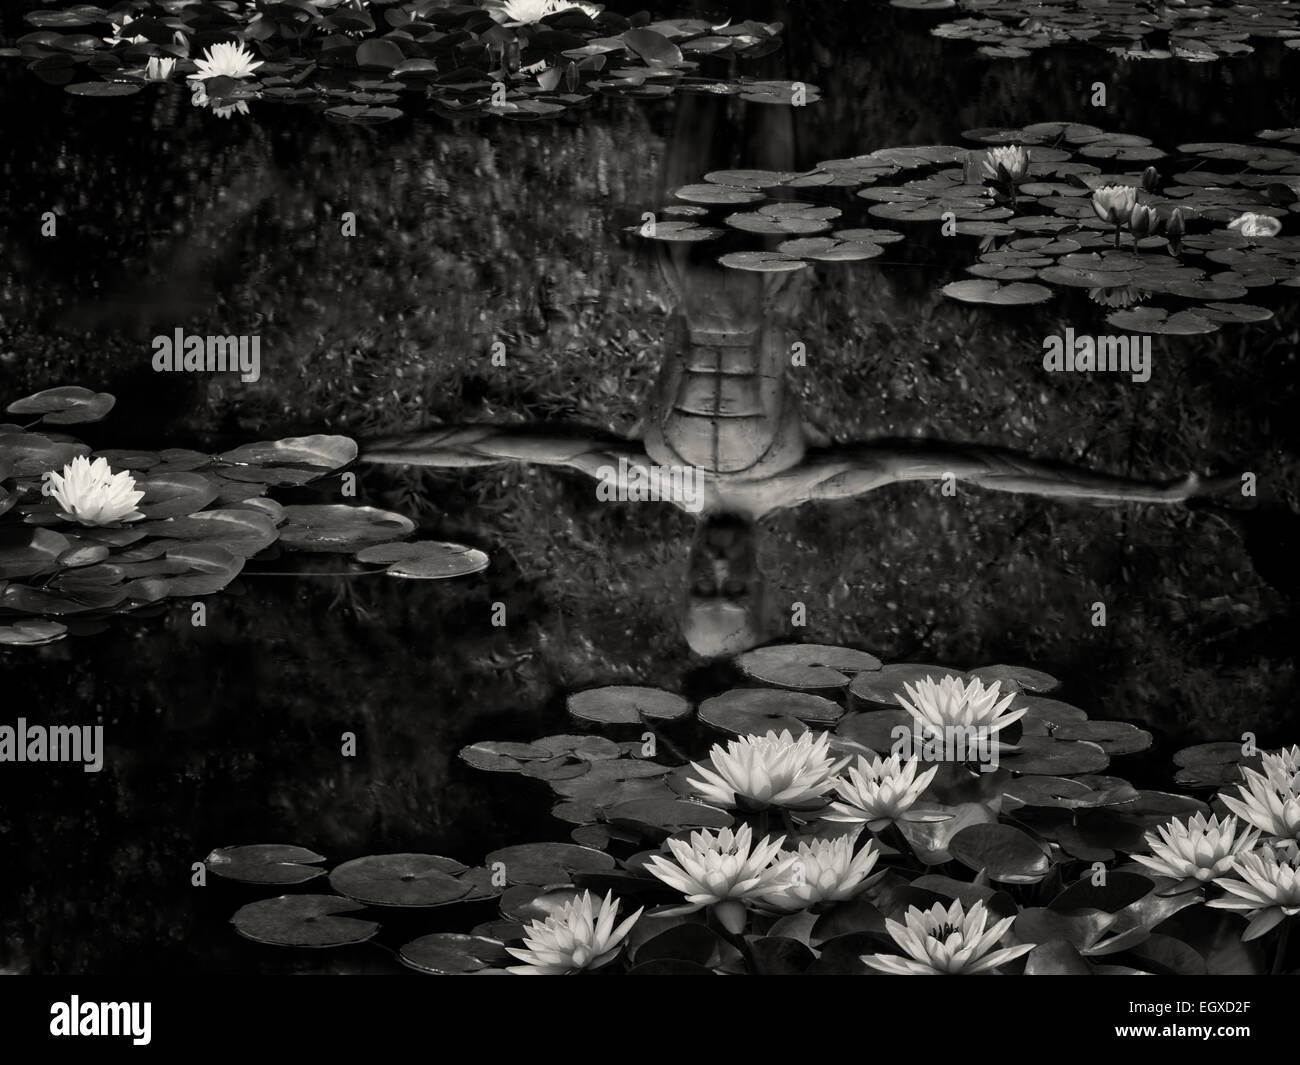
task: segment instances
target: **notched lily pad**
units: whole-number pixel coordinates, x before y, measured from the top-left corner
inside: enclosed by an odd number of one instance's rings
[[[311,864],[325,861],[326,857],[308,849],[291,845],[260,844],[215,849],[204,859],[207,869],[218,876],[247,883],[284,885],[301,883],[326,874],[323,868],[313,868]]]
[[[366,941],[375,935],[380,927],[376,922],[337,915],[364,910],[363,906],[349,899],[330,895],[288,895],[251,903],[238,910],[231,920],[240,934],[257,942],[279,946],[317,948],[337,947]]]

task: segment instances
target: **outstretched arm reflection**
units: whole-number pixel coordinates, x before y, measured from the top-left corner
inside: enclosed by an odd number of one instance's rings
[[[494,465],[509,462],[521,462],[571,467],[595,478],[603,466],[618,469],[620,458],[630,464],[646,462],[645,452],[638,442],[588,429],[532,424],[512,425],[468,424],[443,426],[424,432],[376,440],[362,448],[361,460],[369,462],[443,468],[463,468]]]
[[[1179,503],[1196,496],[1222,491],[1239,483],[1234,475],[1202,479],[1193,473],[1176,480],[1149,482],[1099,472],[1061,462],[1042,460],[1006,449],[941,441],[903,439],[854,444],[809,454],[803,465],[785,475],[791,479],[776,506],[789,506],[812,500],[829,500],[859,496],[888,484],[907,481],[957,481],[996,491],[1098,503]]]

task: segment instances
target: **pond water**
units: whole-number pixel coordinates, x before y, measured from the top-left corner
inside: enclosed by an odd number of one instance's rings
[[[267,892],[220,880],[192,887],[192,866],[219,845],[295,842],[340,861],[369,853],[429,852],[477,865],[488,850],[524,840],[569,839],[540,781],[474,770],[456,756],[466,744],[574,732],[565,697],[598,684],[648,684],[701,700],[737,684],[735,666],[697,651],[781,639],[860,647],[889,662],[1032,665],[1061,679],[1060,699],[1152,731],[1155,746],[1123,764],[1128,780],[1167,787],[1178,746],[1253,732],[1270,741],[1295,738],[1294,592],[1297,303],[1291,286],[1253,281],[1247,303],[1265,313],[1193,335],[1150,334],[1150,375],[1045,372],[1044,337],[1146,331],[1107,323],[1108,306],[1076,281],[1032,306],[962,302],[941,292],[989,249],[976,233],[945,236],[940,218],[881,216],[853,184],[773,188],[739,180],[722,215],[789,201],[838,210],[834,228],[897,232],[867,257],[768,274],[722,270],[717,254],[774,247],[760,228],[699,247],[644,239],[644,219],[697,221],[664,211],[675,188],[728,168],[810,173],[822,162],[915,145],[989,146],[963,134],[1057,122],[1148,139],[1166,188],[1182,173],[1265,173],[1294,188],[1300,167],[1198,157],[1180,144],[1292,144],[1255,135],[1298,125],[1297,55],[1277,40],[1254,39],[1254,54],[1211,62],[1125,58],[1083,41],[996,57],[929,32],[955,13],[832,0],[730,13],[784,23],[779,50],[763,57],[706,59],[707,76],[803,82],[818,90],[804,107],[709,94],[607,95],[525,121],[486,115],[455,119],[411,105],[383,124],[344,124],[288,99],[262,99],[223,119],[174,81],[122,98],[77,97],[8,58],[0,66],[8,119],[0,147],[6,241],[0,276],[0,393],[7,402],[62,384],[116,396],[103,420],[66,429],[96,449],[229,451],[246,443],[326,433],[358,440],[364,461],[310,481],[273,490],[282,505],[363,504],[408,516],[422,537],[485,551],[487,569],[444,581],[393,580],[329,552],[258,556],[216,595],[172,598],[46,645],[0,649],[9,719],[105,726],[104,769],[6,763],[0,807],[0,966],[10,971],[154,973],[396,969],[373,945],[305,962],[234,935],[230,913]],[[700,519],[669,502],[601,500],[581,462],[468,463],[407,435],[438,426],[505,424],[553,434],[474,455],[549,455],[547,439],[605,460],[668,453],[619,445],[654,421],[656,393],[695,330],[717,313],[741,330],[772,323],[759,382],[813,457],[856,454],[848,444],[883,439],[981,445],[1144,482],[1255,473],[1260,504],[1086,506],[1074,500],[922,480],[837,492],[748,496],[756,531],[740,576],[764,588],[745,624],[708,615],[690,558]],[[259,376],[154,371],[154,336],[259,335]],[[1059,153],[1121,172],[1145,167],[1142,155],[1088,156],[1086,137]],[[469,922],[415,911],[408,932],[470,927]],[[1189,293],[1160,304],[1174,311],[1227,298]],[[32,29],[6,9],[6,45]],[[773,376],[795,343],[807,361]],[[827,232],[817,224],[785,229],[780,240]],[[1272,259],[1276,282],[1295,276],[1293,262]],[[1297,225],[1282,197],[1283,240]]]

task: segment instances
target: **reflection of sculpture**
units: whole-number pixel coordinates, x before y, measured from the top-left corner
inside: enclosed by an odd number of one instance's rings
[[[676,300],[666,338],[665,357],[647,414],[633,440],[545,426],[463,425],[374,442],[362,449],[364,461],[460,468],[513,461],[569,466],[602,481],[602,495],[615,482],[628,499],[649,479],[647,466],[694,476],[661,476],[658,483],[690,486],[690,495],[667,500],[700,517],[690,556],[685,639],[703,655],[733,654],[766,639],[763,579],[757,565],[755,522],[774,510],[813,501],[854,497],[898,481],[950,479],[996,490],[1082,500],[1175,503],[1224,485],[1188,479],[1165,483],[1147,483],[1042,461],[996,448],[944,442],[884,440],[821,448],[810,447],[794,396],[785,379],[791,349],[780,323],[797,305],[804,290],[800,279],[788,274],[761,274],[724,270],[690,244],[658,244],[661,273]],[[795,159],[790,109],[750,106],[746,115],[759,121],[752,131],[723,120],[727,99],[682,97],[664,169],[666,189],[696,180],[702,171],[736,164],[789,170]],[[725,154],[737,133],[736,156]]]

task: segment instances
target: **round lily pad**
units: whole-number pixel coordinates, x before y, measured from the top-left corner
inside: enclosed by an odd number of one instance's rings
[[[380,926],[375,922],[337,915],[362,910],[363,906],[351,900],[337,896],[308,894],[282,896],[250,903],[237,911],[231,920],[240,934],[258,942],[279,946],[321,948],[342,946],[366,941],[377,933]]]
[[[323,868],[313,868],[311,864],[326,861],[325,857],[308,849],[291,845],[260,844],[214,849],[204,861],[209,871],[224,878],[248,883],[285,885],[301,883],[326,874]]]
[[[714,728],[739,735],[764,734],[770,731],[789,730],[793,736],[806,731],[805,722],[826,725],[833,723],[844,713],[843,709],[831,700],[809,693],[756,688],[732,690],[704,701],[699,708],[699,719]]]
[[[1044,694],[1059,688],[1061,681],[1047,673],[1026,667],[1006,665],[990,665],[968,671],[969,676],[979,678],[986,687],[996,682],[1000,684],[1002,692],[1022,691],[1037,694]]]
[[[890,710],[871,710],[846,714],[837,724],[835,730],[838,735],[872,750],[887,755],[895,745],[895,730],[902,726],[911,736],[913,729],[913,719],[909,712],[900,708]]]
[[[943,287],[944,295],[965,302],[1005,305],[1021,305],[1041,303],[1052,298],[1052,291],[1047,286],[1021,282],[1003,284],[993,279],[975,278],[975,279],[952,282]]]
[[[730,268],[758,272],[787,272],[805,268],[808,264],[801,260],[791,258],[781,253],[761,251],[743,251],[724,254],[717,259],[720,264]],[[786,231],[779,228],[771,231],[776,232]]]
[[[937,682],[950,675],[964,680],[966,675],[963,671],[939,666],[908,663],[899,663],[884,666],[876,671],[862,671],[854,678],[849,688],[852,705],[867,709],[894,709],[899,707],[897,695],[906,695],[905,684],[914,685],[923,680],[929,678]]]
[[[1109,757],[1099,745],[1086,741],[1067,741],[1044,737],[1022,736],[1016,752],[1003,755],[1001,762],[1002,768],[1021,774],[1060,776],[1097,772],[1109,766]]]
[[[387,542],[415,531],[414,523],[400,514],[367,506],[351,506],[344,504],[292,505],[284,508],[285,523],[280,530],[280,542],[285,548],[332,552],[351,552],[370,544]]]
[[[515,845],[494,851],[486,856],[485,865],[490,868],[497,863],[503,863],[506,878],[510,884],[547,885],[567,882],[575,872],[596,872],[616,868],[615,859],[604,852],[569,843],[540,842]]]
[[[636,686],[608,686],[571,694],[567,700],[567,708],[572,715],[578,718],[601,723],[634,725],[641,724],[648,720],[673,720],[690,714],[691,704],[679,695],[662,689]]]
[[[1024,831],[1009,825],[996,823],[968,825],[956,833],[948,843],[948,848],[953,857],[974,871],[986,870],[989,879],[1003,883],[1036,883],[1042,880],[1051,869],[1051,860],[1040,845]]]
[[[1054,740],[1088,740],[1098,745],[1107,755],[1120,755],[1134,753],[1147,749],[1153,742],[1152,734],[1125,722],[1090,720],[1088,721],[1062,724],[1052,735]]]
[[[752,650],[740,656],[736,663],[745,674],[766,683],[794,689],[834,689],[846,686],[857,673],[881,669],[881,661],[865,651],[822,644],[784,644]]]
[[[668,798],[664,799],[634,799],[614,805],[605,811],[604,819],[616,825],[647,825],[672,832],[697,828],[716,828],[730,827],[736,819],[728,812],[696,802]]]
[[[329,874],[330,887],[341,894],[365,904],[400,907],[435,907],[454,901],[468,893],[469,886],[452,874],[466,869],[461,863],[434,855],[405,853],[360,857],[341,864]]]
[[[359,551],[355,557],[362,563],[389,563],[385,573],[390,576],[409,579],[446,579],[478,573],[487,568],[489,556],[480,550],[460,544],[436,541],[411,541],[370,546]]]
[[[404,945],[400,949],[398,955],[402,963],[421,972],[439,975],[451,975],[472,973],[516,963],[516,959],[506,951],[502,943],[495,939],[482,936],[443,932],[426,935]]]

